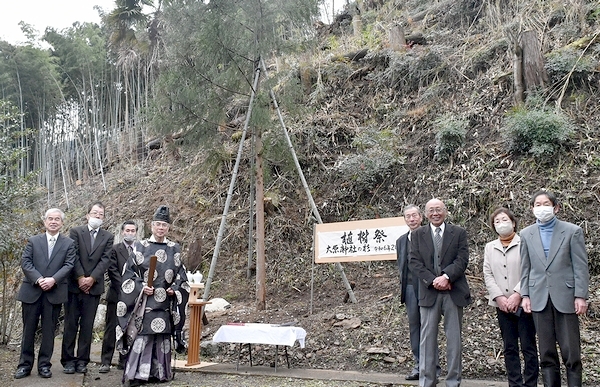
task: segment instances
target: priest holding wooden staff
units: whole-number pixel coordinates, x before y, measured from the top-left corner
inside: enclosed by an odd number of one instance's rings
[[[171,222],[169,208],[161,205],[155,212],[151,226],[152,233],[151,237],[136,243],[135,254],[131,255],[124,268],[120,299],[117,305],[117,315],[119,319],[117,330],[117,349],[123,354],[128,354],[124,370],[123,381],[124,386],[135,386],[148,382],[163,382],[172,380],[171,357],[172,353],[171,336],[182,328],[185,321],[185,313],[190,288],[187,281],[186,270],[181,260],[180,245],[166,238]]]

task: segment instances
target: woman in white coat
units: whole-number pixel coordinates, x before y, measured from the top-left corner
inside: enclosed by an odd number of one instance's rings
[[[517,221],[513,213],[508,208],[497,208],[490,217],[490,225],[499,237],[485,245],[483,270],[485,282],[489,297],[489,304],[497,308],[497,317],[504,345],[504,355],[509,387],[533,387],[537,386],[539,367],[536,343],[536,333],[532,315],[524,312],[521,307],[520,280],[521,261],[520,252],[520,237],[516,234],[517,226]],[[519,352],[519,342],[524,361],[524,366],[522,370]]]

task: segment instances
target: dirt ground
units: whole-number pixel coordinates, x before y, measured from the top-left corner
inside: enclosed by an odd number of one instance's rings
[[[207,313],[209,324],[204,327],[202,341],[206,345],[220,326],[229,322],[293,323],[307,330],[306,347],[301,349],[297,344],[288,351],[292,368],[342,370],[366,372],[380,372],[401,375],[408,373],[413,365],[408,340],[408,325],[404,308],[399,301],[395,263],[380,262],[360,265],[360,270],[346,271],[353,274],[357,304],[345,303],[343,285],[335,281],[314,284],[314,291],[311,314],[310,293],[278,291],[270,290],[266,311],[257,311],[252,297],[232,301],[229,309],[219,312]],[[475,302],[465,309],[463,329],[463,378],[470,379],[504,380],[505,374],[498,329],[494,310],[485,303],[483,283],[479,278],[470,277],[469,281]],[[180,386],[284,386],[289,382],[296,386],[337,386],[340,382],[308,381],[266,377],[201,374],[194,372],[177,372],[175,381],[160,385]],[[593,291],[589,315],[581,318],[584,373],[587,386],[599,385],[597,366],[598,351],[596,297]],[[201,352],[201,360],[209,362],[235,364],[238,356],[238,346],[230,344],[219,344]],[[108,374],[98,374],[98,364],[90,364],[90,372],[85,378],[85,387],[112,387],[120,384],[121,373],[114,369]],[[13,346],[0,346],[0,378],[11,381],[18,358],[18,350]],[[254,345],[253,350],[253,365],[274,366],[274,347]],[[445,369],[445,339],[440,331],[441,366]],[[247,347],[242,350],[241,365],[248,365]],[[350,387],[367,385],[363,383],[347,383]],[[590,287],[596,289],[597,278],[594,278]],[[284,362],[280,356],[278,365],[282,367]],[[55,372],[61,372],[57,366]]]

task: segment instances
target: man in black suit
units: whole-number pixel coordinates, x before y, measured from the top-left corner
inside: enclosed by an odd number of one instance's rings
[[[408,264],[408,259],[410,247],[411,232],[421,227],[422,217],[419,207],[413,205],[409,205],[404,208],[404,219],[409,229],[409,231],[396,240],[397,262],[400,274],[401,302],[405,304],[409,324],[411,349],[414,357],[414,366],[410,373],[406,376],[405,380],[418,380],[419,376],[419,354],[420,332],[420,316],[418,302],[418,283],[409,269]]]
[[[469,259],[467,233],[463,228],[445,223],[447,209],[440,199],[432,199],[426,205],[425,212],[430,224],[420,228],[412,233],[409,267],[418,278],[419,284],[419,302],[421,317],[421,340],[419,350],[420,357],[419,374],[419,387],[433,387],[436,383],[436,363],[438,351],[438,327],[442,314],[444,318],[444,327],[447,343],[447,355],[448,373],[446,379],[446,387],[460,387],[462,367],[461,361],[462,343],[461,329],[462,325],[463,307],[468,305],[471,301],[470,291],[465,275]]]
[[[14,378],[20,379],[30,375],[34,360],[34,349],[35,335],[40,319],[42,334],[37,364],[39,375],[44,378],[51,378],[51,361],[54,345],[54,335],[62,303],[67,302],[67,281],[76,259],[76,250],[72,240],[58,233],[64,222],[65,215],[59,208],[48,209],[43,217],[46,233],[30,237],[22,255],[21,266],[25,276],[16,299],[22,302],[23,329],[20,360]]]
[[[65,323],[62,347],[61,362],[64,368],[63,372],[68,374],[79,373],[87,373],[87,365],[90,360],[90,354],[94,321],[100,297],[104,290],[104,274],[108,267],[114,236],[101,228],[105,214],[104,204],[97,202],[91,205],[86,216],[89,224],[70,229],[70,236],[74,241],[77,253],[77,257],[69,284],[68,300],[65,306]],[[75,354],[75,345],[77,341],[77,354]]]
[[[107,293],[107,306],[105,322],[105,328],[102,347],[100,373],[109,373],[115,348],[116,340],[116,327],[118,322],[117,315],[117,304],[119,300],[119,295],[121,287],[121,279],[123,268],[128,258],[135,250],[135,243],[137,232],[137,228],[136,223],[130,220],[124,222],[121,228],[121,232],[124,242],[115,244],[111,251],[108,272],[108,276],[110,280],[110,287]],[[122,369],[126,359],[124,355],[119,354],[118,368]]]

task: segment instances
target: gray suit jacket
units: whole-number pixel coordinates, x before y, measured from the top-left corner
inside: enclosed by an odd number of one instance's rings
[[[582,229],[574,224],[557,219],[552,236],[548,258],[545,257],[537,223],[529,226],[521,231],[521,295],[530,297],[532,311],[539,312],[545,308],[549,296],[556,310],[562,313],[575,313],[574,298],[588,299],[589,276],[588,259]]]
[[[29,238],[21,259],[21,264],[22,270],[25,276],[17,296],[17,300],[27,303],[33,303],[37,301],[44,291],[35,282],[41,277],[53,277],[57,284],[51,289],[45,292],[50,303],[55,304],[60,304],[67,301],[67,282],[76,258],[76,252],[73,240],[60,234],[56,241],[51,257],[48,260],[48,241],[45,233]]]

